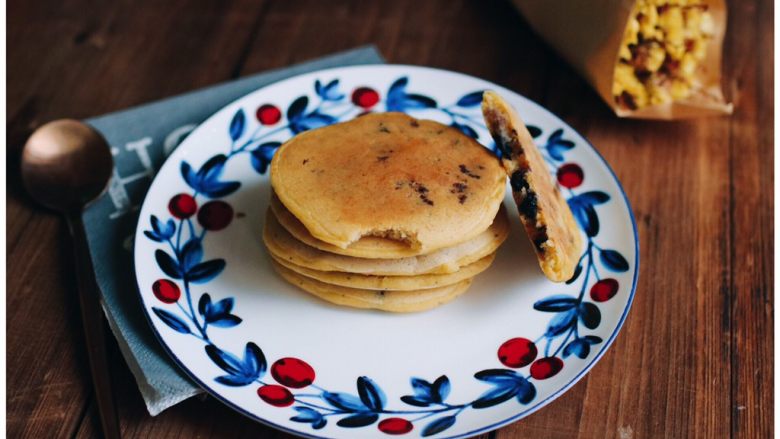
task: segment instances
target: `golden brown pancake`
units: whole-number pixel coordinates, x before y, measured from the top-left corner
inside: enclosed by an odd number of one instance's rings
[[[314,238],[343,249],[367,236],[388,238],[403,242],[420,255],[470,240],[484,231],[492,222],[503,198],[506,174],[492,153],[458,130],[432,121],[418,120],[401,113],[378,113],[359,117],[350,121],[302,133],[289,140],[278,150],[271,163],[271,180],[273,188],[282,203],[304,226]]]
[[[535,250],[542,270],[549,279],[555,282],[563,282],[571,278],[581,255],[582,241],[580,230],[567,203],[553,179],[541,154],[526,127],[514,108],[496,93],[487,90],[483,95],[482,109],[489,131],[502,153],[502,163],[510,177],[510,183],[522,222]]]
[[[376,276],[330,271],[318,271],[299,266],[271,254],[272,258],[281,265],[299,274],[325,283],[352,288],[371,290],[400,291],[421,290],[441,287],[454,284],[473,277],[485,270],[490,266],[495,258],[495,252],[471,264],[461,267],[457,272],[446,274],[426,274],[410,276]]]
[[[392,312],[411,312],[422,311],[437,307],[452,300],[467,290],[471,284],[472,279],[467,279],[455,284],[429,289],[413,291],[380,291],[350,288],[324,283],[314,279],[303,276],[282,266],[272,259],[272,266],[285,280],[309,293],[334,304],[356,308],[373,309]]]
[[[360,274],[382,276],[410,276],[422,274],[437,274],[452,273],[495,252],[508,235],[509,225],[503,208],[490,228],[473,239],[449,248],[439,250],[430,254],[397,259],[373,259],[357,258],[329,253],[307,245],[296,239],[282,227],[269,208],[263,231],[263,239],[267,249],[275,257],[312,270],[346,272]]]

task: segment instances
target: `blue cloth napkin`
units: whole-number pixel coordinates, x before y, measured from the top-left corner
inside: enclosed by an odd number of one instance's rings
[[[86,209],[83,216],[98,284],[101,291],[105,314],[122,352],[135,378],[149,412],[153,416],[183,400],[202,392],[170,359],[157,341],[144,317],[134,275],[132,249],[139,208],[156,172],[170,153],[195,127],[224,106],[242,96],[263,86],[292,76],[325,68],[353,65],[384,63],[383,59],[373,46],[367,46],[286,68],[259,74],[145,105],[87,120],[86,122],[102,133],[111,146],[115,164],[114,174],[107,194]]]

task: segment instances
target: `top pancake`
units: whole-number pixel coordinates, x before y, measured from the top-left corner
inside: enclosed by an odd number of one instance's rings
[[[284,144],[276,153],[271,164],[271,180],[274,191],[284,205],[317,239],[341,248],[346,248],[363,237],[374,236],[402,241],[421,254],[469,240],[485,230],[493,221],[503,198],[506,175],[495,155],[458,130],[432,121],[418,120],[401,113],[380,113],[362,116],[350,121],[299,134]]]

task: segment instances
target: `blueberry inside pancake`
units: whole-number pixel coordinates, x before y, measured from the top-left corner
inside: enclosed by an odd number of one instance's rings
[[[568,280],[574,272],[581,251],[582,241],[579,229],[568,205],[562,196],[549,171],[545,162],[532,137],[517,113],[504,99],[494,92],[486,91],[483,95],[482,111],[488,128],[502,155],[501,162],[510,177],[510,186],[522,221],[529,238],[533,245],[543,272],[551,281],[560,282]]]

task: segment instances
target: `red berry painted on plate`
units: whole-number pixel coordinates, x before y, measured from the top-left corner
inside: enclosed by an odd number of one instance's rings
[[[276,385],[265,385],[257,389],[257,394],[262,400],[271,405],[277,407],[286,407],[292,405],[294,401],[294,397],[288,389],[282,386]]]
[[[378,425],[378,429],[384,433],[391,435],[401,435],[405,434],[409,432],[413,429],[413,424],[409,421],[405,419],[394,417],[396,418],[388,418],[381,421]]]
[[[577,187],[581,185],[584,179],[584,174],[582,168],[576,164],[572,163],[561,165],[557,172],[557,180],[560,185],[569,189]]]
[[[218,231],[227,227],[232,220],[234,212],[232,207],[224,201],[217,200],[215,201],[211,201],[203,205],[199,211],[197,217],[198,221],[203,228],[210,231]]]
[[[615,296],[618,291],[619,287],[618,281],[612,278],[605,278],[607,279],[602,279],[597,282],[591,287],[590,292],[591,298],[596,302],[605,302]]]
[[[354,90],[351,97],[352,102],[356,105],[363,108],[367,109],[372,107],[379,102],[379,94],[374,90],[370,88],[366,87],[361,87]]]
[[[181,291],[177,284],[172,281],[165,279],[159,279],[153,283],[152,289],[155,297],[162,302],[169,304],[177,302],[181,295]]]
[[[194,215],[197,210],[197,204],[194,198],[190,195],[182,193],[172,197],[168,205],[168,209],[173,216],[179,219],[185,219]]]
[[[564,363],[559,357],[544,357],[534,362],[530,368],[530,373],[533,378],[541,380],[549,378],[557,374],[563,367]]]
[[[536,357],[538,352],[536,346],[532,341],[525,338],[518,337],[509,340],[503,343],[498,350],[498,358],[506,367],[518,368],[526,366],[532,362]]]
[[[312,384],[315,378],[315,373],[312,367],[307,363],[300,359],[289,357],[277,360],[271,367],[271,373],[274,379],[281,384],[287,387],[294,388],[302,388]]]
[[[264,125],[272,125],[277,123],[281,118],[281,111],[276,106],[269,104],[264,104],[257,109],[256,113],[256,117],[259,122]]]

